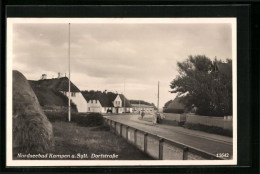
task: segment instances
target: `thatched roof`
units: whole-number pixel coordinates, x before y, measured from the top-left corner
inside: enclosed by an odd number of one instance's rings
[[[102,107],[114,107],[113,102],[116,98],[118,94],[112,93],[113,92],[109,92],[105,93],[107,92],[96,91],[90,90],[92,91],[82,91],[82,93],[84,97],[87,101],[94,100],[99,100],[100,104],[101,102]],[[129,101],[123,96],[125,95],[119,94],[119,95],[123,103],[124,101],[124,97],[125,99],[125,106],[127,107],[131,107],[131,105]]]
[[[29,81],[31,85],[34,85],[38,87],[44,87],[52,89],[56,91],[67,91],[65,92],[69,91],[69,85],[68,87],[69,83],[69,79],[67,77],[63,77],[61,78],[49,79],[45,79],[36,81],[32,81],[32,80]],[[71,92],[80,92],[80,90],[71,82],[70,81],[71,85]]]

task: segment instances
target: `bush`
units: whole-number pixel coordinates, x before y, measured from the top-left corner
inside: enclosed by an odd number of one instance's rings
[[[173,113],[180,114],[184,113],[184,109],[172,109],[168,108],[170,109],[164,109],[163,112],[166,113]]]
[[[90,126],[88,127],[94,126],[98,126],[103,125],[103,120],[104,120],[102,115],[98,113],[91,113],[89,114],[75,114],[73,118],[72,116],[72,121],[77,123],[78,125],[85,126]]]
[[[233,134],[232,130],[223,129],[223,128],[215,126],[209,126],[200,124],[196,124],[186,123],[182,126],[189,129],[203,131],[205,132],[217,134],[226,136],[231,137],[233,136]]]
[[[91,127],[94,126],[98,126],[103,125],[103,120],[104,120],[102,115],[98,113],[91,113],[87,114],[83,113],[72,113],[71,116],[71,121],[76,123],[81,126],[87,126]],[[66,112],[45,112],[46,115],[51,122],[60,121],[68,121],[68,113]]]

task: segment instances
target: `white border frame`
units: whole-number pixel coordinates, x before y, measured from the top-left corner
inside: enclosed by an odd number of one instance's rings
[[[6,65],[7,70],[6,93],[6,130],[6,166],[23,166],[21,167],[30,166],[148,166],[158,166],[173,165],[171,166],[180,165],[237,165],[237,19],[235,18],[39,18],[16,18],[7,18],[7,52]],[[151,23],[155,24],[166,23],[187,24],[204,23],[208,24],[213,23],[227,23],[231,24],[232,28],[232,72],[233,94],[233,159],[229,160],[159,160],[13,160],[12,149],[12,81],[13,39],[13,24],[17,23],[90,23],[121,23],[119,24],[128,23]]]

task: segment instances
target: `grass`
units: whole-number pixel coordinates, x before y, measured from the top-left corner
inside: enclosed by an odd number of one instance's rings
[[[51,122],[53,127],[54,141],[54,150],[50,151],[45,159],[64,160],[78,160],[82,159],[87,160],[149,160],[153,159],[134,146],[126,142],[125,140],[110,132],[110,128],[103,125],[102,121],[103,119],[102,115],[98,114],[99,115],[89,114],[88,115],[76,114],[72,115],[72,122],[65,121],[67,117],[63,118],[62,114],[55,113],[49,114],[45,114],[47,115]],[[98,155],[107,155],[114,156],[118,155],[118,157],[113,159],[109,158],[91,158],[93,154]],[[89,121],[96,121],[95,124],[90,124]],[[55,158],[54,158],[49,154],[55,154]],[[56,156],[59,157],[65,157],[63,158],[56,158]],[[75,158],[71,158],[74,154]],[[33,157],[28,159],[34,159]],[[96,116],[96,118],[93,117]]]
[[[88,154],[88,157],[91,157],[92,154],[114,154],[118,155],[117,160],[147,160],[152,159],[133,146],[129,144],[123,139],[118,137],[118,136],[111,133],[108,127],[101,126],[91,127],[83,127],[76,125],[78,124],[72,123],[62,122],[58,121],[53,123],[55,142],[55,154]],[[92,158],[87,158],[90,159]]]

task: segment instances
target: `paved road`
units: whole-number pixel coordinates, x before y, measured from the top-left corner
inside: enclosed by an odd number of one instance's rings
[[[162,137],[167,138],[180,143],[205,151],[212,154],[223,153],[229,153],[231,157],[232,155],[233,148],[231,142],[220,140],[222,139],[213,139],[209,137],[211,136],[200,136],[198,133],[197,135],[191,134],[187,134],[186,132],[176,131],[176,129],[172,129],[159,124],[153,125],[152,123],[144,121],[138,119],[139,115],[113,115],[111,116],[107,116],[108,118],[124,124],[126,124],[137,129],[140,129],[147,132],[158,135]]]

